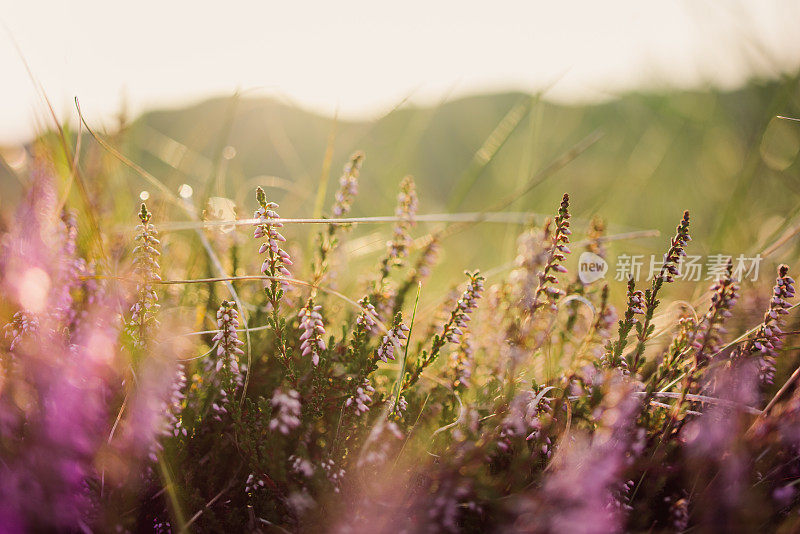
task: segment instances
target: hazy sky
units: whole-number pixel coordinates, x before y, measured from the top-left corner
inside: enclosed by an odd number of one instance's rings
[[[382,112],[408,96],[421,103],[483,90],[519,89],[532,91],[549,86],[548,98],[562,101],[605,98],[629,88],[667,84],[682,87],[708,84],[731,87],[754,75],[768,76],[800,68],[800,2],[796,0],[574,1],[492,0],[317,1],[230,1],[0,0],[0,82],[4,98],[0,111],[0,143],[25,138],[43,122],[43,105],[25,70],[21,53],[63,117],[72,112],[72,98],[77,95],[88,118],[99,123],[116,113],[124,96],[132,113],[157,105],[176,105],[214,94],[229,94],[237,89],[289,99],[314,110],[346,116],[362,116]]]

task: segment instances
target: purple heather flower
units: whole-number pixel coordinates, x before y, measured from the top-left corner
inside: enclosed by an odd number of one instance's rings
[[[572,253],[568,247],[570,231],[569,195],[564,193],[555,221],[555,228],[552,239],[547,251],[547,260],[542,270],[537,273],[538,283],[531,305],[531,312],[548,303],[552,310],[557,310],[555,302],[565,293],[551,284],[557,284],[558,280],[554,273],[566,273],[566,268],[562,265],[566,254]]]
[[[635,420],[640,407],[639,401],[632,395],[634,388],[632,384],[624,380],[618,379],[611,384],[601,404],[597,430],[590,440],[576,436],[572,441],[565,444],[565,450],[554,470],[545,478],[543,486],[528,502],[522,502],[522,509],[516,524],[518,531],[595,533],[620,532],[623,524],[623,508],[616,504],[618,495],[624,486],[622,476],[631,461],[631,452],[635,438]]]
[[[342,482],[345,474],[345,470],[337,466],[332,459],[322,461],[321,465],[329,481],[332,485],[335,493],[339,493]]]
[[[450,320],[445,325],[441,338],[452,343],[458,343],[463,335],[468,323],[471,319],[470,315],[475,309],[484,289],[484,282],[485,278],[476,271],[475,273],[466,273],[470,279],[467,288],[456,303],[456,308],[452,311]]]
[[[184,391],[187,383],[185,371],[183,363],[178,362],[176,366],[174,377],[170,384],[164,403],[164,412],[165,416],[164,420],[163,435],[168,436],[172,435],[176,437],[180,435],[187,436],[187,430],[183,423],[181,414],[185,397]]]
[[[288,459],[291,463],[291,468],[294,473],[303,477],[309,479],[314,475],[315,471],[314,465],[307,459],[292,455]]]
[[[536,402],[537,392],[528,390],[517,394],[509,405],[508,411],[502,422],[498,448],[502,451],[508,451],[511,447],[511,440],[515,438],[524,437],[527,441],[534,440],[541,446],[540,451],[545,457],[549,457],[551,451],[552,443],[549,437],[542,434],[542,416],[551,413],[550,399],[544,396]]]
[[[16,346],[25,338],[34,334],[39,328],[39,321],[35,315],[23,310],[15,313],[13,316],[12,321],[4,326],[4,334],[9,343],[9,350],[13,352]]]
[[[392,328],[384,335],[380,344],[376,352],[376,357],[385,362],[395,359],[394,349],[400,346],[402,340],[406,340],[409,329],[402,321],[401,315],[398,313],[395,317]]]
[[[431,271],[437,260],[441,246],[437,236],[433,236],[428,243],[423,249],[414,267],[414,271],[413,278],[415,281],[424,280],[430,276]]]
[[[114,311],[119,303],[109,297],[98,301],[74,332],[69,343],[59,331],[64,326],[50,319],[43,323],[34,343],[22,342],[16,348],[19,352],[14,373],[7,377],[0,399],[0,433],[5,437],[1,446],[4,460],[0,464],[0,530],[19,531],[78,531],[89,519],[92,502],[86,487],[87,480],[96,477],[96,458],[104,445],[107,432],[109,385],[117,381],[113,366],[120,328]],[[28,400],[20,405],[9,392],[25,393]]]
[[[376,318],[378,315],[377,311],[373,305],[369,302],[369,297],[364,297],[357,302],[362,309],[355,322],[365,331],[369,332],[373,331],[377,325]]]
[[[720,402],[708,406],[700,417],[687,423],[681,431],[681,438],[685,441],[688,469],[692,469],[705,489],[693,502],[703,503],[698,509],[707,526],[716,531],[735,531],[740,525],[736,525],[737,511],[748,505],[750,483],[748,479],[752,460],[745,452],[743,446],[742,431],[751,421],[750,416],[734,406],[752,406],[758,399],[758,380],[759,370],[756,362],[746,360],[735,366],[718,368],[713,378],[714,390],[709,394],[718,398]]]
[[[230,374],[233,382],[237,385],[241,385],[242,380],[238,362],[239,357],[245,353],[240,347],[245,343],[238,336],[237,330],[239,326],[238,312],[232,302],[223,301],[217,313],[218,332],[211,341],[218,343],[216,353],[217,359],[213,369],[217,373],[223,372]]]
[[[408,407],[408,403],[404,395],[400,395],[397,399],[398,400],[391,405],[390,415],[396,419],[402,418],[406,411]]]
[[[279,389],[274,392],[271,402],[273,410],[273,417],[269,423],[269,429],[287,435],[293,430],[300,426],[301,407],[300,396],[298,392],[294,390],[283,390]]]
[[[775,358],[778,350],[782,345],[782,316],[787,314],[791,304],[786,300],[795,296],[794,281],[788,274],[788,266],[782,264],[778,269],[778,274],[768,309],[765,313],[763,322],[756,333],[740,348],[731,356],[734,361],[744,360],[748,355],[756,355],[759,369],[759,377],[763,383],[771,384],[774,378],[775,368]]]
[[[309,299],[305,307],[302,308],[298,314],[300,318],[300,328],[303,332],[300,337],[301,344],[300,348],[303,357],[310,355],[314,366],[318,366],[320,359],[320,354],[326,350],[326,345],[323,339],[325,332],[324,326],[320,312],[322,307],[313,305],[313,300]]]
[[[375,425],[370,432],[362,448],[357,464],[359,468],[379,468],[383,466],[390,457],[391,453],[401,441],[405,437],[396,423],[390,420],[380,419]]]
[[[365,378],[361,385],[356,388],[356,392],[353,396],[349,397],[344,405],[348,407],[352,406],[357,415],[361,415],[370,410],[368,404],[373,400],[369,395],[375,392],[374,388],[370,384],[369,379]]]
[[[453,374],[453,387],[465,389],[469,387],[474,363],[474,347],[470,336],[465,335],[461,341],[457,349],[451,353],[450,358],[451,367]]]
[[[708,311],[699,323],[697,331],[691,345],[697,350],[696,359],[698,366],[703,366],[707,360],[719,351],[722,345],[722,336],[725,332],[723,322],[732,315],[730,311],[736,303],[738,296],[738,285],[732,277],[732,262],[729,261],[725,273],[712,284],[711,289],[713,293],[710,307]]]
[[[246,480],[245,487],[245,493],[248,497],[252,497],[258,491],[265,487],[265,483],[264,479],[251,473]]]
[[[618,322],[618,333],[619,337],[617,341],[609,344],[600,360],[600,364],[604,367],[609,368],[618,368],[626,375],[630,373],[627,361],[622,356],[623,350],[627,343],[627,336],[638,321],[637,315],[644,315],[646,306],[645,297],[641,290],[636,290],[633,278],[629,278],[627,286],[627,306],[623,319]]]
[[[781,316],[787,314],[791,304],[786,300],[795,296],[794,281],[788,274],[788,266],[782,264],[778,270],[778,275],[771,300],[769,308],[765,314],[763,323],[752,342],[752,351],[758,351],[761,355],[759,362],[759,376],[764,383],[771,384],[774,378],[775,368],[775,358],[778,350],[783,344],[781,326],[782,320]]]
[[[397,266],[401,263],[403,259],[408,253],[409,246],[411,239],[409,232],[412,227],[416,224],[417,198],[414,180],[411,176],[406,176],[402,181],[400,185],[400,192],[397,198],[397,205],[395,211],[395,216],[400,219],[394,226],[392,239],[388,242],[388,256]]]
[[[344,169],[342,176],[339,179],[339,188],[335,195],[335,200],[332,212],[335,218],[341,218],[348,214],[351,208],[352,203],[358,192],[358,178],[364,158],[363,152],[356,152],[350,158]]]
[[[690,217],[689,211],[684,211],[683,217],[676,230],[676,235],[672,238],[670,247],[664,258],[661,270],[658,277],[667,282],[674,282],[674,276],[680,275],[678,267],[682,257],[686,255],[685,248],[691,240],[689,233]]]
[[[260,206],[254,213],[254,218],[258,219],[254,233],[254,239],[264,238],[268,239],[259,247],[259,254],[267,254],[267,258],[262,263],[261,272],[267,276],[278,277],[291,277],[288,267],[293,264],[289,256],[279,244],[287,241],[277,229],[283,227],[283,223],[272,221],[280,218],[276,210],[279,206],[275,202],[266,202],[266,194],[260,186],[257,190],[257,200]],[[280,282],[280,286],[285,292],[289,287],[288,282]]]
[[[76,314],[73,304],[72,291],[80,285],[79,276],[85,273],[87,269],[85,260],[77,256],[77,221],[74,212],[64,211],[58,224],[58,239],[61,244],[61,249],[58,259],[59,267],[52,295],[52,311],[59,316],[58,320],[71,327]]]
[[[515,293],[515,297],[524,309],[530,309],[534,303],[535,291],[538,285],[538,274],[544,267],[548,260],[549,247],[548,242],[551,238],[550,222],[548,221],[543,228],[532,227],[520,235],[517,240],[517,256],[515,261],[516,267],[511,273],[509,278]]]
[[[137,345],[142,345],[146,342],[147,330],[158,323],[155,316],[159,307],[157,294],[153,286],[154,282],[161,280],[159,273],[160,269],[158,258],[160,254],[157,247],[160,245],[155,228],[150,222],[152,215],[143,202],[139,215],[140,223],[136,228],[137,234],[135,239],[139,242],[133,251],[134,259],[134,274],[137,278],[137,299],[131,308],[131,316],[129,322],[129,329]]]
[[[218,344],[215,356],[209,359],[206,366],[206,371],[212,375],[211,380],[219,389],[217,398],[212,405],[212,409],[219,420],[227,412],[227,408],[236,388],[242,386],[243,381],[239,366],[239,357],[245,353],[240,347],[245,343],[238,336],[237,328],[239,327],[238,312],[232,302],[223,301],[217,313],[218,332],[211,341]]]
[[[671,525],[675,532],[682,532],[688,528],[690,516],[689,509],[689,499],[686,497],[676,498],[671,504],[669,512]]]

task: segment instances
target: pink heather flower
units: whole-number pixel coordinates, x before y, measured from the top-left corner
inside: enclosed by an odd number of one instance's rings
[[[637,315],[641,315],[645,314],[646,303],[644,295],[641,290],[635,290],[635,283],[632,277],[628,279],[627,288],[627,306],[623,319],[618,322],[618,340],[607,345],[605,352],[599,361],[600,365],[607,368],[618,368],[627,376],[630,372],[627,361],[622,356],[623,351],[627,343],[628,334],[638,321]]]
[[[550,222],[542,228],[533,227],[519,235],[517,242],[517,256],[515,260],[516,267],[510,274],[509,279],[520,305],[525,309],[530,309],[534,303],[535,291],[538,285],[538,274],[543,269],[549,258],[549,249],[547,243],[551,238]]]
[[[392,260],[397,265],[401,264],[402,260],[407,256],[411,238],[409,233],[411,228],[416,224],[416,214],[418,202],[416,192],[414,180],[411,176],[406,176],[402,181],[400,187],[400,192],[397,198],[397,205],[395,211],[395,216],[399,218],[393,229],[393,236],[388,245],[388,258]]]
[[[395,359],[395,347],[399,347],[402,340],[407,340],[408,327],[402,323],[401,316],[399,312],[395,317],[393,326],[382,339],[381,343],[376,352],[377,357],[384,362]]]
[[[775,358],[778,350],[782,345],[781,316],[787,314],[791,304],[786,300],[795,296],[794,281],[788,274],[788,266],[782,264],[778,270],[778,275],[771,300],[769,308],[765,314],[763,322],[759,330],[746,346],[746,352],[759,354],[759,375],[763,383],[771,384],[774,378],[775,368]]]
[[[320,359],[320,354],[326,350],[326,345],[323,339],[325,332],[324,326],[320,312],[322,306],[315,306],[310,298],[305,307],[301,309],[298,315],[300,318],[300,328],[303,332],[300,337],[301,344],[300,349],[303,357],[310,355],[314,366],[318,366]]]
[[[4,297],[15,304],[19,310],[36,315],[41,322],[46,314],[53,316],[71,302],[63,302],[62,284],[71,285],[71,281],[64,278],[66,262],[59,254],[64,244],[60,238],[62,224],[59,220],[57,212],[57,196],[50,167],[38,158],[31,173],[31,186],[24,200],[17,210],[9,232],[2,236],[0,243],[0,289]],[[58,322],[61,317],[52,317]]]
[[[264,190],[260,186],[257,190],[257,199],[260,206],[255,212],[253,217],[259,220],[255,225],[254,238],[259,239],[266,237],[266,241],[259,247],[259,254],[267,254],[267,258],[262,263],[261,272],[267,276],[280,277],[291,277],[288,267],[293,264],[288,254],[281,247],[280,243],[286,242],[286,238],[278,232],[278,228],[284,227],[282,223],[272,221],[280,218],[276,211],[278,204],[271,202],[267,202]],[[281,281],[280,286],[284,291],[288,290],[289,284]]]
[[[671,525],[675,532],[682,532],[688,528],[690,516],[689,509],[689,499],[685,497],[675,499],[671,504],[669,513]]]
[[[85,260],[77,256],[77,222],[75,214],[68,211],[64,211],[57,226],[58,239],[61,244],[61,249],[58,259],[59,266],[56,283],[53,289],[52,303],[53,312],[57,314],[62,322],[71,326],[76,314],[73,305],[72,291],[80,285],[79,276],[87,271]]]
[[[335,218],[340,218],[349,213],[352,203],[358,192],[358,178],[365,155],[361,152],[356,152],[352,156],[344,168],[343,174],[339,179],[339,188],[335,195],[335,200],[332,212]]]
[[[394,402],[391,409],[391,413],[394,417],[398,418],[402,417],[408,408],[408,404],[406,399],[404,395],[400,395],[395,404]]]
[[[20,352],[15,371],[8,379],[12,382],[0,397],[0,433],[3,437],[0,449],[0,530],[17,531],[77,531],[89,521],[92,504],[86,485],[87,480],[98,476],[94,465],[108,433],[108,404],[109,386],[118,380],[112,365],[115,357],[120,325],[115,320],[117,303],[108,297],[99,301],[76,329],[69,344],[59,331],[64,325],[50,320],[43,322],[35,343],[22,342],[16,349]],[[30,400],[20,405],[6,392],[15,391],[25,392]]]
[[[634,388],[632,384],[621,380],[611,385],[601,404],[598,427],[590,440],[577,438],[567,444],[561,460],[546,478],[542,487],[534,497],[532,503],[523,503],[522,511],[516,525],[519,531],[534,532],[607,533],[621,531],[623,523],[623,507],[619,506],[617,497],[624,486],[622,476],[632,460],[631,451],[634,447],[636,416],[640,408],[640,402],[632,395]]]
[[[162,343],[152,344],[153,349],[137,371],[137,378],[130,403],[130,408],[126,412],[127,418],[122,427],[118,441],[119,453],[139,459],[147,458],[152,462],[157,461],[158,455],[163,449],[162,440],[174,437],[189,435],[182,416],[185,399],[184,391],[187,383],[183,365],[176,357],[177,347]],[[146,475],[152,475],[152,471],[146,471]]]
[[[601,303],[597,317],[594,326],[594,336],[599,344],[591,350],[596,358],[602,358],[603,352],[603,346],[607,344],[612,335],[618,319],[618,315],[615,307],[608,303],[608,294],[609,292],[608,285],[604,285],[601,294]]]
[[[309,479],[314,475],[315,471],[314,465],[307,459],[292,455],[288,459],[291,464],[291,468],[294,473],[303,477]]]
[[[681,431],[681,437],[684,441],[688,463],[687,468],[696,472],[698,477],[705,475],[703,483],[705,491],[697,497],[702,498],[703,506],[697,508],[708,528],[715,531],[726,532],[735,531],[740,525],[736,524],[737,513],[749,500],[751,457],[745,453],[742,432],[752,421],[751,417],[734,406],[751,406],[757,402],[759,371],[757,363],[750,360],[743,360],[739,365],[717,369],[713,378],[714,389],[711,394],[721,401],[707,407],[701,416],[685,425]]]
[[[257,492],[265,487],[265,483],[264,479],[251,473],[246,480],[245,487],[245,493],[248,497],[252,498]]]
[[[133,251],[134,259],[134,274],[137,278],[137,299],[131,308],[131,316],[129,322],[129,329],[137,345],[144,344],[148,329],[159,322],[154,318],[159,307],[157,294],[154,289],[153,283],[161,280],[158,259],[160,253],[157,248],[160,244],[155,228],[150,222],[152,216],[143,202],[139,215],[140,223],[137,227],[136,246]]]
[[[552,239],[547,252],[547,260],[543,268],[538,274],[538,283],[531,306],[534,311],[548,302],[551,309],[556,310],[556,301],[565,293],[551,284],[557,284],[558,280],[554,273],[566,273],[566,268],[562,265],[566,254],[572,253],[568,246],[571,233],[570,227],[569,200],[569,195],[564,193],[555,221],[555,228]]]
[[[371,431],[366,440],[363,447],[357,463],[359,468],[371,467],[376,468],[383,466],[389,458],[392,452],[403,439],[404,435],[396,423],[390,420],[381,419],[376,424]]]
[[[474,363],[474,347],[470,336],[465,336],[462,340],[457,349],[450,354],[450,362],[453,375],[453,387],[465,389],[469,387]]]
[[[342,482],[345,474],[345,470],[337,466],[332,459],[322,461],[321,465],[329,481],[332,485],[335,493],[339,493]]]
[[[475,309],[484,289],[484,282],[485,278],[476,271],[475,273],[466,273],[470,279],[466,289],[457,302],[455,308],[452,312],[450,318],[444,327],[441,339],[454,343],[458,343],[463,335],[468,323],[471,319],[470,315]]]
[[[269,423],[269,429],[272,431],[277,431],[282,434],[287,435],[293,430],[300,426],[301,407],[300,396],[298,392],[290,389],[286,391],[279,389],[274,392],[271,402],[274,416]]]
[[[187,381],[183,363],[177,362],[174,378],[170,385],[165,401],[164,406],[165,419],[163,431],[163,435],[167,436],[171,435],[176,437],[180,435],[187,436],[187,430],[183,423],[181,415],[185,398],[184,392]]]
[[[502,422],[498,448],[502,451],[508,451],[511,446],[511,438],[525,437],[527,441],[536,440],[537,445],[541,446],[540,450],[542,455],[549,458],[552,445],[550,438],[541,434],[542,426],[542,416],[551,413],[550,398],[542,397],[537,401],[537,392],[528,390],[517,394],[511,402],[507,413]]]
[[[9,350],[13,352],[16,346],[25,338],[35,334],[39,327],[39,322],[36,316],[24,310],[14,313],[12,321],[4,326],[4,334],[9,343]]]
[[[459,343],[466,330],[468,322],[471,320],[470,315],[475,309],[483,291],[485,278],[477,271],[473,273],[465,272],[469,279],[467,287],[457,302],[455,307],[451,312],[449,318],[442,328],[442,333],[434,335],[430,351],[423,351],[408,374],[404,376],[403,388],[407,388],[416,383],[424,369],[436,359],[447,342]]]
[[[414,268],[414,280],[425,280],[430,276],[431,271],[437,260],[441,246],[437,236],[433,236],[423,250]]]
[[[711,304],[708,311],[701,320],[691,345],[698,351],[695,356],[698,366],[703,366],[707,360],[719,351],[722,345],[722,336],[725,332],[723,322],[732,315],[731,310],[738,299],[738,285],[732,277],[732,262],[729,260],[725,274],[714,282],[710,288],[713,292]]]
[[[676,230],[676,235],[672,238],[670,248],[666,255],[658,278],[662,278],[665,282],[674,282],[674,276],[680,275],[678,267],[681,258],[686,255],[685,248],[691,240],[689,233],[690,215],[688,211],[684,211],[683,217]]]
[[[363,297],[358,303],[362,310],[356,320],[356,322],[364,331],[369,332],[373,331],[377,325],[375,318],[379,315],[374,306],[369,302],[369,297]]]
[[[215,357],[209,358],[206,364],[206,371],[211,375],[210,382],[219,389],[214,393],[218,396],[213,402],[211,407],[217,421],[221,420],[223,415],[227,413],[227,409],[236,389],[242,386],[243,380],[239,365],[239,357],[245,353],[240,347],[245,343],[238,336],[237,328],[239,327],[238,312],[232,302],[223,301],[217,312],[217,321],[218,331],[212,340],[217,346]]]
[[[216,352],[217,356],[213,371],[223,377],[223,386],[231,392],[235,386],[241,386],[242,380],[238,362],[239,357],[245,353],[240,347],[245,343],[239,339],[237,330],[239,326],[238,312],[232,302],[223,301],[217,313],[217,325],[219,330],[212,340],[218,344]]]
[[[365,378],[361,385],[356,389],[356,393],[347,399],[345,406],[349,407],[352,406],[357,415],[361,415],[370,410],[368,404],[373,400],[369,395],[375,392],[374,388],[370,384],[369,379]]]

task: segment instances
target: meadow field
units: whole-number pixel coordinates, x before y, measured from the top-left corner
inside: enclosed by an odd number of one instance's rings
[[[800,226],[800,94],[797,75],[726,91],[629,92],[599,104],[563,106],[523,93],[481,94],[426,107],[399,104],[375,120],[353,121],[310,113],[288,102],[242,94],[213,99],[100,124],[82,118],[80,101],[70,122],[55,116],[36,139],[0,150],[0,532],[794,532],[800,529],[800,360],[795,282]]]

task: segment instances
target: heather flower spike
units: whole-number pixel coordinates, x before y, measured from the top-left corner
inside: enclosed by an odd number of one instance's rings
[[[634,326],[638,324],[637,315],[643,315],[645,312],[645,301],[644,294],[639,290],[635,290],[635,283],[632,277],[628,279],[627,290],[627,304],[624,316],[618,323],[618,338],[616,342],[608,344],[606,351],[600,363],[603,367],[612,368],[619,368],[624,374],[628,374],[629,370],[627,362],[622,356],[624,350],[628,342],[627,339],[630,332]]]
[[[303,357],[310,356],[314,366],[318,365],[320,360],[320,356],[326,349],[326,345],[323,339],[325,332],[324,326],[320,312],[322,308],[321,306],[315,306],[312,299],[309,299],[305,307],[301,309],[298,315],[300,319],[300,328],[303,332],[300,337],[301,344],[300,349]]]
[[[786,300],[795,296],[794,279],[788,275],[788,265],[781,265],[778,269],[778,274],[771,298],[769,307],[765,313],[763,321],[757,332],[748,340],[744,347],[734,354],[734,359],[740,359],[748,355],[756,355],[759,371],[759,377],[765,384],[770,384],[774,381],[775,367],[775,359],[778,350],[782,345],[782,316],[787,314],[791,304]]]
[[[684,211],[683,217],[676,230],[676,235],[671,239],[670,247],[665,255],[659,274],[653,278],[652,286],[644,292],[644,320],[636,325],[637,337],[637,344],[630,358],[630,369],[634,374],[638,372],[643,360],[643,356],[646,345],[655,328],[652,321],[655,310],[660,302],[657,298],[659,292],[664,282],[672,282],[679,271],[678,267],[682,257],[686,255],[685,248],[691,238],[689,234],[690,216],[688,211]]]
[[[708,311],[702,319],[693,340],[692,345],[696,350],[695,357],[698,367],[704,366],[708,359],[712,357],[719,351],[722,345],[722,335],[726,332],[722,325],[727,318],[732,316],[731,310],[738,299],[738,285],[732,275],[733,264],[729,259],[726,269],[725,274],[712,284],[711,289],[713,291],[711,304]]]
[[[373,399],[369,396],[375,392],[368,379],[365,378],[361,384],[356,388],[356,392],[353,396],[349,397],[345,403],[345,406],[353,408],[357,415],[361,415],[369,411],[369,405]]]
[[[468,334],[462,338],[457,349],[450,356],[450,361],[452,372],[452,384],[454,389],[468,389],[474,365],[475,349],[472,340]]]
[[[270,421],[268,426],[270,430],[280,432],[281,434],[288,435],[293,430],[300,426],[301,406],[300,397],[298,392],[292,389],[286,390],[279,389],[274,392],[271,402],[274,416]]]
[[[548,302],[550,307],[554,312],[557,308],[555,303],[565,292],[553,285],[559,283],[555,273],[567,273],[566,268],[562,265],[566,255],[572,251],[568,248],[570,232],[569,196],[566,192],[563,197],[556,217],[554,221],[555,227],[550,245],[546,254],[547,260],[543,268],[538,274],[538,284],[533,299],[531,313]]]
[[[293,262],[280,244],[287,240],[279,233],[278,228],[284,227],[282,223],[273,220],[280,218],[276,211],[278,204],[266,201],[266,194],[262,188],[258,186],[256,196],[260,207],[254,212],[254,218],[258,219],[254,233],[256,239],[266,238],[265,242],[259,247],[259,254],[268,254],[262,264],[261,271],[265,275],[279,278],[292,276],[288,268]],[[269,300],[277,302],[289,287],[288,283],[274,280],[267,281],[267,292]]]
[[[377,317],[377,312],[373,305],[369,302],[369,297],[363,297],[358,303],[362,310],[362,312],[357,316],[356,324],[366,332],[373,331],[377,324],[375,317]]]
[[[353,202],[358,193],[358,178],[364,158],[364,153],[359,151],[353,154],[344,168],[343,174],[339,179],[339,187],[336,193],[331,218],[338,219],[345,217],[350,211]],[[345,225],[339,224],[329,224],[326,230],[319,233],[317,237],[318,242],[317,253],[313,267],[315,284],[320,282],[326,274],[329,268],[329,257],[338,244],[337,232]],[[312,289],[312,296],[316,290]]]
[[[383,338],[376,352],[376,357],[382,361],[395,360],[395,348],[400,346],[402,341],[407,340],[407,335],[409,329],[402,321],[402,314],[398,312],[395,316],[392,327]]]
[[[23,310],[14,314],[11,322],[5,325],[3,330],[5,337],[9,342],[9,351],[13,352],[17,345],[24,339],[34,334],[39,328],[39,322],[35,315]]]
[[[131,308],[131,317],[129,321],[129,329],[137,345],[144,344],[147,330],[153,325],[158,323],[155,316],[159,307],[157,295],[153,286],[154,282],[161,280],[158,259],[160,255],[158,248],[160,244],[155,228],[150,222],[152,216],[143,202],[139,214],[140,224],[136,227],[137,233],[136,240],[137,244],[133,251],[134,259],[134,273],[137,278],[137,300]]]
[[[358,179],[360,171],[364,158],[364,153],[359,151],[353,154],[344,168],[343,174],[339,179],[339,188],[336,193],[332,213],[334,218],[341,218],[348,214],[351,208],[353,201],[358,193]]]
[[[420,356],[413,370],[404,377],[403,389],[411,386],[418,380],[423,370],[437,358],[441,350],[447,342],[454,343],[460,342],[471,319],[470,315],[474,312],[477,306],[477,301],[481,298],[484,287],[485,278],[477,271],[473,273],[465,272],[469,279],[467,287],[457,302],[442,330],[441,334],[434,335],[430,352],[423,351]]]
[[[211,360],[213,367],[212,372],[217,376],[221,390],[221,399],[218,404],[220,411],[224,411],[224,405],[230,401],[235,389],[241,386],[243,381],[239,366],[239,357],[245,354],[241,347],[244,343],[238,336],[239,318],[237,310],[233,302],[223,301],[217,312],[217,322],[218,332],[211,341],[217,343],[216,360]]]
[[[393,228],[392,238],[387,242],[387,251],[381,262],[380,273],[374,284],[373,296],[382,317],[389,317],[393,310],[399,310],[399,306],[395,306],[395,300],[399,295],[395,287],[387,287],[387,281],[392,267],[399,267],[403,265],[411,244],[410,230],[416,223],[417,199],[415,185],[412,177],[408,176],[402,180],[395,210],[395,215],[398,219]],[[403,288],[404,292],[412,287],[407,281]]]
[[[256,198],[260,207],[255,211],[254,218],[258,219],[254,233],[256,239],[266,238],[265,242],[260,246],[259,253],[267,255],[261,267],[261,272],[272,278],[266,281],[264,290],[269,304],[270,312],[268,321],[276,337],[276,343],[277,355],[285,368],[292,382],[296,382],[296,377],[288,350],[285,335],[286,326],[285,321],[279,314],[279,303],[290,286],[280,278],[292,276],[287,267],[292,266],[292,261],[280,244],[287,240],[277,231],[284,225],[278,221],[274,221],[280,217],[275,210],[279,206],[272,202],[267,202],[266,195],[262,188],[258,187],[256,191]]]
[[[411,176],[406,176],[402,181],[400,185],[400,192],[397,198],[397,205],[395,211],[395,215],[399,220],[394,226],[392,239],[388,243],[387,261],[391,262],[395,265],[401,265],[403,260],[407,255],[411,238],[409,233],[411,228],[416,224],[416,214],[418,202],[414,180]]]

